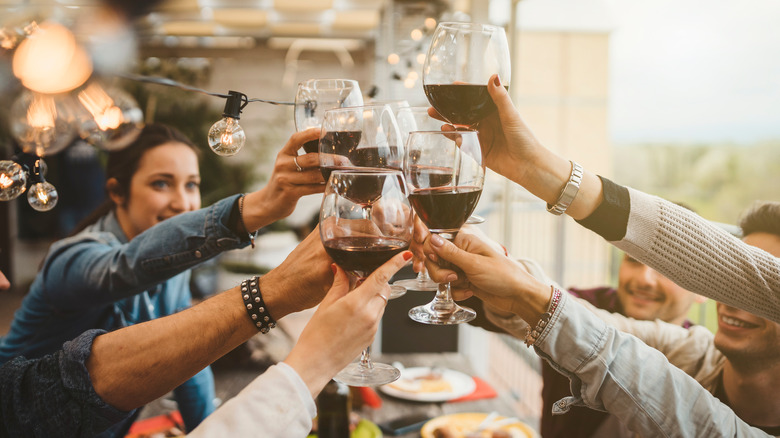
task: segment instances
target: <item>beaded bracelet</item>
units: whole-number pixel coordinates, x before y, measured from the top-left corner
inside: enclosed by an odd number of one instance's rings
[[[535,327],[527,333],[525,343],[527,347],[531,347],[536,341],[541,334],[548,323],[560,302],[562,294],[560,290],[551,285],[552,295],[550,303],[546,312],[542,314],[540,319]]]
[[[244,303],[250,318],[260,332],[264,334],[268,333],[271,329],[276,327],[276,322],[271,316],[263,300],[258,283],[258,277],[255,276],[250,279],[244,280],[241,284],[241,291]]]
[[[243,193],[238,200],[239,214],[239,218],[241,225],[247,233],[248,233],[251,245],[251,248],[255,249],[255,239],[258,231],[250,232],[245,223],[243,217],[243,205],[245,196]]]

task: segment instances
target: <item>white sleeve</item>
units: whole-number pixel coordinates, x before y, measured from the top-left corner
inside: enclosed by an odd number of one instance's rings
[[[306,385],[292,367],[282,362],[273,366],[254,380],[235,397],[228,401],[207,418],[187,436],[192,438],[237,437],[290,438],[307,436],[311,430],[312,418],[316,416],[316,406]]]
[[[611,243],[664,275],[685,289],[695,292],[776,322],[780,322],[780,259],[758,248],[746,244],[722,229],[684,208],[663,199],[629,188],[630,201],[631,205],[625,238]]]

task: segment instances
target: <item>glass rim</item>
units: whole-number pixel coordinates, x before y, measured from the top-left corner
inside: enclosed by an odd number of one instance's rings
[[[478,30],[487,30],[494,31],[503,30],[505,29],[501,26],[490,24],[482,23],[466,22],[450,21],[445,22],[439,22],[437,26],[439,27],[451,29]]]
[[[348,112],[351,110],[353,111],[358,109],[362,109],[383,108],[388,107],[389,109],[389,104],[365,104],[367,105],[350,106],[335,108],[331,108],[324,111],[327,112]]]
[[[479,131],[470,129],[468,130],[447,131],[435,130],[426,130],[410,131],[409,136],[416,133],[427,134],[447,134],[447,135],[467,133],[479,133]],[[447,122],[442,122],[445,123]]]
[[[353,79],[337,78],[311,78],[313,79],[309,79],[299,82],[297,86],[301,86],[305,84],[317,82],[321,81],[323,82],[330,81],[334,82],[341,81],[351,83],[358,83],[358,81]]]
[[[359,170],[359,168],[355,168],[355,170],[347,169],[333,169],[331,172],[331,179],[334,174],[345,175],[347,174],[363,176],[374,175],[390,175],[397,174],[403,176],[403,170],[377,168],[370,170]]]

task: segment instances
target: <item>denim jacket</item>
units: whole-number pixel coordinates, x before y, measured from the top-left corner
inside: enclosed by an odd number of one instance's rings
[[[727,406],[722,403],[685,372],[670,364],[663,353],[648,346],[634,336],[621,332],[600,319],[569,295],[564,293],[556,310],[534,345],[537,353],[559,372],[569,377],[573,396],[558,401],[553,409],[555,413],[564,413],[573,405],[583,405],[600,410],[606,410],[615,415],[631,430],[643,436],[666,437],[768,437],[766,433],[745,423]]]
[[[224,251],[245,246],[247,242],[238,237],[228,224],[231,211],[238,197],[234,196],[222,200],[207,208],[178,215],[162,222],[140,234],[128,242],[113,212],[101,218],[94,224],[75,236],[58,241],[52,245],[41,269],[14,318],[8,335],[0,341],[0,364],[20,355],[30,358],[38,358],[60,349],[65,342],[90,329],[112,330],[172,314],[190,306],[189,268]],[[187,427],[190,431],[213,410],[214,387],[212,372],[207,368],[174,391]]]

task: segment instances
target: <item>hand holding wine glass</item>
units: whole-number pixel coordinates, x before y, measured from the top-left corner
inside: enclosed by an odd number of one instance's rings
[[[395,255],[408,249],[412,236],[412,214],[402,173],[398,171],[361,170],[343,171],[332,171],[328,181],[320,213],[320,235],[326,251],[335,262],[350,275],[352,289],[380,266]],[[366,347],[359,362],[351,364],[334,378],[350,386],[363,386],[385,384],[395,380],[401,375],[397,369],[389,365],[374,363],[370,360],[370,348]],[[371,202],[367,204],[365,200],[371,198]]]
[[[428,131],[426,132],[412,132],[407,143],[407,151],[405,165],[406,181],[410,188],[410,202],[418,216],[431,232],[449,240],[453,239],[475,208],[481,195],[485,174],[477,132],[473,131]],[[474,319],[476,315],[472,309],[459,306],[452,300],[449,283],[441,284],[433,301],[425,305],[413,308],[409,313],[410,318],[419,322],[438,325],[463,323]]]
[[[431,104],[445,120],[456,125],[472,126],[497,110],[489,94],[486,86],[492,75],[498,74],[507,88],[511,77],[509,50],[505,33],[502,27],[474,23],[442,22],[436,26],[423,69],[423,83],[426,96]]]

